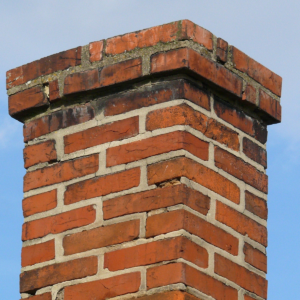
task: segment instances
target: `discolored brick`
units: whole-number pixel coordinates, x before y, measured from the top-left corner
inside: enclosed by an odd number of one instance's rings
[[[128,214],[143,212],[180,204],[184,204],[200,213],[205,215],[208,213],[210,206],[210,199],[209,197],[182,184],[171,186],[138,193],[123,196],[114,198],[103,202],[103,215],[104,219],[108,219]]]

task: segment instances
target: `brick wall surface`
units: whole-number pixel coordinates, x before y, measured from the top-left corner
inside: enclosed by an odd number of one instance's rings
[[[21,296],[30,300],[102,300],[106,299],[175,300],[230,300],[267,299],[266,262],[267,232],[266,228],[268,180],[266,173],[266,155],[267,125],[280,122],[280,104],[281,78],[223,40],[189,21],[184,20],[96,42],[51,56],[7,72],[10,115],[24,122],[24,159],[27,172],[24,178],[22,267],[20,279]]]

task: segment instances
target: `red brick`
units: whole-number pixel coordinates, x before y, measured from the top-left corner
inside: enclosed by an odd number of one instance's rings
[[[173,50],[166,52],[159,53],[151,57],[151,73],[154,74],[159,72],[170,71],[180,69],[188,69],[193,72],[197,74],[202,78],[233,94],[241,99],[242,93],[242,79],[235,74],[228,70],[224,67],[210,60],[193,50],[188,48],[180,48],[182,49]]]
[[[139,272],[135,272],[131,273],[124,274],[117,276],[99,280],[65,287],[64,292],[64,300],[89,300],[93,299],[98,300],[103,300],[130,293],[138,292],[140,286],[141,280],[141,276]]]
[[[101,71],[99,81],[100,79],[100,87],[108,86],[126,81],[132,80],[138,78],[142,76],[142,59],[140,58],[136,58],[134,59],[133,59],[122,62],[104,67]]]
[[[26,83],[28,81],[36,78],[43,75],[47,75],[53,73],[57,71],[66,69],[81,64],[81,47],[76,48],[65,51],[52,55],[22,66],[11,70],[7,72],[7,89],[11,88],[18,85]]]
[[[23,73],[23,69],[22,67],[18,67],[14,69],[12,69],[6,72],[6,89],[12,88],[12,87],[23,84],[24,82]]]
[[[232,154],[218,147],[215,147],[215,165],[226,172],[250,185],[259,190],[265,193],[269,192],[268,191],[268,178],[266,174],[259,172],[256,168],[249,164],[244,162],[242,159],[238,158]]]
[[[48,162],[52,162],[57,160],[57,156],[55,146],[55,140],[49,140],[47,141],[42,143],[29,146],[25,147],[23,151],[24,163],[24,167],[27,168],[36,164],[41,163]]]
[[[23,213],[24,217],[27,217],[37,213],[44,212],[52,209],[56,207],[57,205],[57,190],[53,190],[48,192],[43,193],[23,199],[22,203]]]
[[[250,244],[246,243],[245,244],[243,250],[243,251],[245,255],[245,262],[249,263],[250,264],[256,268],[266,273],[267,273],[267,257],[265,254],[251,246]]]
[[[254,60],[238,49],[232,46],[231,48],[232,54],[232,60],[235,68],[247,74],[252,78],[277,95],[281,97],[282,78]]]
[[[103,57],[103,40],[99,41],[98,41],[90,43],[89,46],[90,62],[101,61]]]
[[[43,243],[37,244],[31,246],[23,247],[22,250],[21,259],[21,263],[22,267],[24,267],[51,260],[55,258],[55,244],[54,239]]]
[[[49,101],[52,102],[56,101],[60,99],[59,88],[58,80],[54,80],[54,81],[49,82]]]
[[[68,135],[64,137],[64,142],[65,146],[64,151],[68,154],[80,150],[89,148],[94,146],[113,141],[120,140],[134,136],[139,133],[139,116],[134,117],[130,118],[103,125],[90,128],[86,130]]]
[[[114,271],[126,269],[139,266],[143,266],[165,261],[167,261],[182,258],[193,263],[202,268],[208,268],[208,253],[206,249],[196,244],[184,237],[177,237],[166,240],[162,240],[127,248],[105,253],[104,260],[104,268],[108,268],[110,271]]]
[[[76,159],[69,161],[61,162],[49,167],[41,169],[26,173],[24,177],[24,192],[37,188],[54,184],[70,180],[79,177],[94,173],[98,170],[99,166],[99,157],[98,153],[93,155]]]
[[[177,99],[186,99],[210,111],[210,102],[209,95],[206,91],[194,84],[182,79],[178,79],[170,82],[165,82],[149,86],[145,85],[141,90],[129,91],[122,94],[114,95],[105,98],[105,105],[104,112],[105,116],[115,115],[127,112],[132,110],[150,106],[161,103]],[[101,109],[103,106],[103,98],[98,102]]]
[[[140,182],[140,168],[135,168],[128,170],[113,174],[82,181],[68,186],[64,198],[64,203],[68,205],[79,201],[101,196],[129,189],[138,186]]]
[[[208,151],[209,143],[203,141],[191,134],[187,132],[177,131],[138,141],[114,147],[107,149],[106,162],[106,166],[108,167],[120,164],[124,164],[146,158],[148,157],[183,149],[203,160],[208,160]]]
[[[267,298],[267,280],[262,277],[248,270],[241,266],[236,264],[229,260],[216,253],[215,254],[215,273],[232,281],[243,288],[249,291],[254,293],[263,298]]]
[[[228,47],[228,43],[224,40],[220,38],[218,38],[217,41],[217,52],[216,50],[217,59],[223,63],[226,63],[227,61]]]
[[[66,77],[64,83],[64,95],[72,94],[78,92],[86,91],[98,88],[99,86],[99,71],[98,69],[94,69],[92,70],[84,71],[76,73],[71,74]]]
[[[176,125],[187,125],[201,132],[206,136],[223,144],[234,150],[239,150],[239,141],[238,134],[229,128],[225,126],[213,119],[209,118],[205,115],[193,109],[189,106],[185,104],[180,105],[156,110],[148,113],[146,121],[146,129],[152,131],[156,129],[165,128],[170,127]]]
[[[208,213],[210,206],[210,198],[197,191],[193,190],[182,184],[171,186],[138,193],[126,195],[108,200],[103,202],[103,215],[104,219],[109,219],[128,214],[151,211],[157,209],[171,206],[179,204],[184,204],[200,213],[205,215]]]
[[[35,220],[24,223],[22,229],[22,241],[39,238],[45,236],[49,234],[55,234],[59,233],[75,228],[83,226],[90,224],[94,222],[96,217],[96,212],[93,206],[89,206],[76,209],[56,215],[47,217],[40,219]]]
[[[233,209],[218,201],[217,200],[216,215],[216,220],[232,228],[238,232],[243,235],[247,235],[251,239],[267,247],[267,228],[253,220],[239,212]]]
[[[90,70],[71,74],[65,78],[64,87],[64,94],[66,95],[75,93],[79,92],[92,90],[98,88],[107,86],[131,80],[138,78],[142,76],[142,61],[140,57],[133,59],[107,66],[99,70],[97,69]]]
[[[176,210],[169,212],[155,215],[148,217],[146,227],[146,237],[151,237],[183,229],[199,237],[207,242],[228,252],[233,255],[238,255],[238,239],[234,237],[230,234],[223,230],[194,215],[191,213],[184,210]]]
[[[227,179],[216,172],[190,159],[184,157],[181,157],[161,162],[148,166],[148,170],[147,174],[148,180],[148,185],[160,183],[173,178],[181,177],[185,177],[196,182],[230,200],[238,204],[240,201],[240,191],[237,185]]]
[[[181,27],[179,30],[179,40],[186,40],[190,39],[199,44],[204,46],[205,47],[209,50],[213,50],[213,46],[212,33],[188,20],[182,20],[181,23]]]
[[[94,118],[95,114],[94,110],[90,104],[85,104],[83,105],[77,105],[76,107],[58,111],[50,113],[52,115],[47,115],[29,122],[25,123],[23,131],[24,137],[24,142],[25,142],[60,129],[86,122]]]
[[[258,121],[247,115],[242,111],[236,109],[228,104],[218,101],[214,101],[214,109],[218,117],[222,119],[253,137],[263,144],[267,142],[267,130],[266,126]]]
[[[105,51],[107,55],[114,55],[134,50],[136,48],[143,48],[147,47],[154,46],[160,42],[165,43],[170,42],[176,40],[177,36],[178,26],[178,22],[173,22],[175,23],[166,24],[159,26],[154,27],[136,32],[130,33],[120,36],[113,37],[106,40],[106,51]]]
[[[25,111],[31,108],[43,107],[49,105],[48,102],[47,98],[42,89],[40,86],[37,86],[17,93],[13,95],[9,96],[9,114],[12,116]]]
[[[50,291],[49,293],[45,293],[43,294],[30,297],[29,297],[25,299],[32,300],[52,300],[52,296]]]
[[[39,60],[39,76],[44,75],[50,74],[57,71],[67,69],[67,68],[76,66],[81,64],[81,47],[76,48],[65,51],[46,57]]]
[[[255,299],[245,294],[244,296],[244,300],[255,300]]]
[[[246,209],[259,217],[263,219],[267,220],[268,214],[267,202],[263,199],[258,197],[251,193],[247,191],[245,191],[245,204]]]
[[[248,156],[251,159],[260,164],[266,168],[267,168],[267,154],[266,150],[261,147],[249,139],[245,137],[243,139],[243,151],[247,157]]]
[[[274,122],[272,123],[277,123],[281,122],[281,107],[280,102],[274,99],[262,90],[259,90],[259,108],[265,112],[274,119]]]
[[[90,250],[122,243],[133,240],[139,237],[139,233],[140,229],[139,220],[132,220],[134,221],[129,221],[92,229],[69,235],[64,237],[63,241],[64,255],[69,255]]]
[[[257,102],[256,99],[256,89],[251,85],[247,84],[247,85],[244,92],[243,91],[242,100],[244,101],[249,105],[252,107],[255,107]]]
[[[192,295],[185,292],[179,291],[167,291],[169,292],[165,292],[157,294],[157,293],[136,298],[131,298],[130,300],[136,299],[139,300],[200,300],[200,299]]]
[[[97,273],[98,265],[98,259],[96,256],[92,256],[69,261],[68,262],[58,263],[40,268],[28,271],[21,273],[20,278],[20,293],[32,293],[39,289],[44,287],[53,285],[57,283],[82,278],[89,276],[95,275]]]
[[[238,292],[234,289],[215,279],[195,269],[190,266],[183,263],[173,263],[147,269],[147,288],[149,289],[166,285],[179,283],[183,283],[204,293],[212,297],[217,300],[238,300]]]

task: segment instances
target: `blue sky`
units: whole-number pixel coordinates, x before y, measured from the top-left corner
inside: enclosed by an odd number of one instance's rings
[[[12,0],[0,2],[0,58],[0,157],[1,175],[0,212],[0,287],[2,299],[19,299],[18,277],[20,272],[21,228],[23,218],[21,209],[23,176],[25,172],[23,165],[22,151],[23,147],[22,124],[9,117],[5,84],[5,72],[10,69],[49,55],[97,40],[182,19],[189,19],[227,41],[270,69],[283,77],[282,105],[283,109],[282,124],[270,126],[268,138],[269,212],[268,228],[269,234],[268,259],[269,299],[297,299],[299,295],[300,261],[298,251],[300,247],[299,223],[300,207],[299,191],[300,159],[299,151],[300,147],[300,103],[299,99],[300,39],[299,1],[267,0],[226,0],[211,1],[191,0],[112,0],[104,1],[88,0],[84,1],[74,0],[30,1]]]

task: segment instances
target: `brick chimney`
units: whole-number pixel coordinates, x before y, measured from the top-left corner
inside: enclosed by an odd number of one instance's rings
[[[24,123],[24,162],[27,172],[24,178],[22,267],[20,278],[21,297],[30,300],[102,300],[107,299],[172,300],[260,300],[267,299],[266,262],[267,232],[267,195],[268,189],[266,149],[267,125],[281,122],[281,78],[236,48],[188,20],[184,20],[95,42],[41,59],[7,72],[7,86],[9,98],[9,112],[12,117]]]

